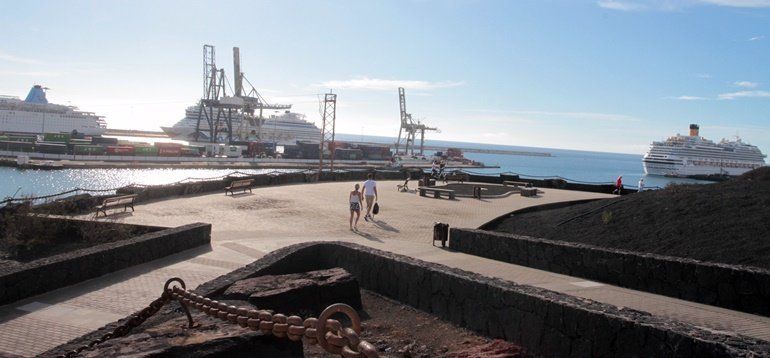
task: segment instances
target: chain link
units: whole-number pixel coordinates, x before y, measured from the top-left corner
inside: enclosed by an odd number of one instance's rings
[[[194,325],[188,307],[192,307],[205,314],[231,324],[236,324],[242,327],[294,341],[302,340],[309,345],[318,345],[326,351],[347,358],[371,358],[379,356],[376,347],[360,338],[361,327],[359,315],[352,307],[340,303],[332,305],[325,309],[318,318],[311,317],[303,320],[300,316],[288,316],[279,313],[273,314],[265,310],[257,310],[237,307],[196,294],[187,290],[183,281],[177,277],[166,281],[162,295],[147,307],[132,316],[124,323],[100,338],[60,356],[66,358],[78,356],[83,350],[90,349],[110,339],[122,337],[154,315],[166,304],[172,300],[177,300],[186,314],[191,329]],[[343,328],[340,322],[329,317],[338,313],[346,315],[350,320],[353,326]],[[180,285],[170,287],[175,281]]]

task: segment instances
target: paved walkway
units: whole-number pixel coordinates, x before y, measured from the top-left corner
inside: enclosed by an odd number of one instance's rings
[[[447,222],[454,227],[476,227],[495,217],[519,208],[553,202],[606,196],[602,194],[549,190],[535,199],[516,196],[481,201],[462,198],[455,201],[419,197],[413,194],[395,192],[396,182],[380,182],[382,212],[374,223],[359,222],[360,233],[352,233],[347,226],[347,194],[353,183],[325,183],[310,185],[294,185],[256,189],[253,194],[226,197],[221,193],[161,201],[138,206],[135,214],[117,217],[123,222],[170,226],[200,221],[213,223],[211,248],[191,250],[12,304],[0,308],[0,353],[33,356],[142,308],[159,295],[164,281],[171,276],[180,276],[192,287],[250,262],[275,249],[300,242],[327,240],[349,241],[482,274],[661,315],[711,329],[736,332],[770,341],[770,318],[752,315],[593,282],[582,279],[444,250],[431,245],[433,221]]]

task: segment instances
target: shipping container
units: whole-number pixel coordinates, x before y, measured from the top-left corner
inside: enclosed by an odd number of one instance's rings
[[[97,145],[76,145],[74,148],[74,154],[79,155],[104,155],[105,151],[104,147]]]
[[[284,145],[283,148],[283,152],[282,157],[285,158],[291,159],[295,159],[299,157],[299,153],[300,151],[298,146],[294,145]]]
[[[70,139],[69,144],[72,145],[90,145],[92,144],[90,140],[82,139]]]
[[[157,148],[157,155],[160,156],[170,157],[179,156],[181,155],[181,146],[179,147],[173,147],[161,146]]]
[[[12,151],[21,152],[32,152],[34,149],[33,143],[28,142],[10,141],[0,141],[0,150]]]
[[[37,141],[37,137],[33,136],[26,136],[12,135],[8,135],[8,141],[17,142],[35,143]]]
[[[337,148],[335,151],[335,159],[346,160],[359,160],[363,158],[363,151],[359,149],[354,149]]]
[[[134,155],[134,147],[130,146],[107,146],[106,149],[106,154],[108,155],[127,156]]]
[[[67,143],[69,142],[71,138],[71,134],[69,133],[45,133],[44,136],[44,141],[47,142],[56,142]]]
[[[178,143],[164,142],[156,142],[153,144],[156,148],[160,149],[161,148],[171,148],[180,149],[183,145]]]
[[[135,147],[134,148],[134,155],[139,156],[158,156],[158,148],[149,146],[137,146]]]
[[[61,143],[53,142],[39,142],[35,144],[35,149],[37,152],[51,154],[68,154],[68,149],[66,145]]]
[[[112,146],[118,145],[118,139],[116,138],[106,137],[94,136],[96,137],[92,137],[92,142],[93,144],[97,144],[114,145]]]

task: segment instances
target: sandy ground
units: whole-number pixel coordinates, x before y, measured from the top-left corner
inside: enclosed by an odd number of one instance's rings
[[[354,182],[321,183],[310,185],[293,185],[257,188],[252,193],[230,196],[218,193],[153,202],[139,206],[134,214],[113,216],[111,220],[162,226],[175,226],[196,222],[212,223],[212,242],[235,240],[272,240],[284,238],[323,239],[349,239],[363,243],[370,241],[404,240],[422,242],[431,242],[433,222],[447,222],[453,227],[477,227],[496,217],[520,208],[552,202],[611,196],[601,194],[549,189],[545,189],[543,194],[532,198],[513,195],[504,198],[479,200],[468,198],[450,200],[421,197],[415,193],[398,192],[396,188],[399,181],[378,181],[380,212],[373,222],[365,222],[362,213],[357,234],[349,230],[348,194],[353,188]]]

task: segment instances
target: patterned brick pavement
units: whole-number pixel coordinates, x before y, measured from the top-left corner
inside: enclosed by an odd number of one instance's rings
[[[476,227],[493,218],[519,208],[553,202],[603,196],[599,194],[548,190],[538,198],[511,197],[481,201],[462,198],[454,201],[423,198],[413,194],[395,192],[396,182],[382,182],[380,186],[381,213],[375,223],[359,222],[360,234],[348,230],[347,194],[353,183],[326,183],[311,185],[296,185],[255,189],[253,195],[233,197],[215,194],[160,201],[138,206],[135,213],[120,219],[125,222],[172,226],[201,221],[213,223],[211,248],[194,249],[15,303],[0,307],[0,353],[33,356],[142,308],[158,296],[165,280],[175,276],[181,277],[192,287],[246,264],[275,249],[301,242],[324,240],[349,241],[486,275],[661,315],[707,328],[739,333],[770,341],[770,319],[589,281],[582,279],[444,250],[431,245],[433,221],[443,221],[455,227]]]

